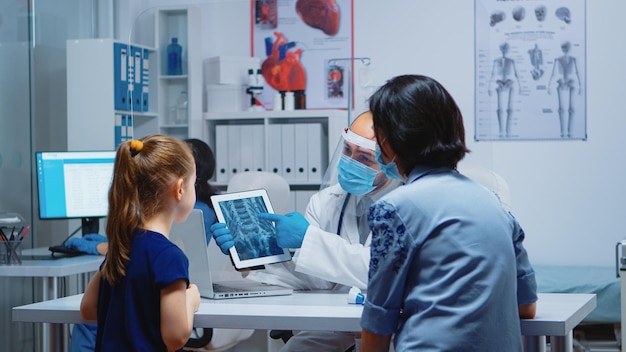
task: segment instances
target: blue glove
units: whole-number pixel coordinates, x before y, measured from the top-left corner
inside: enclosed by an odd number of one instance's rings
[[[230,232],[225,223],[218,222],[210,226],[210,230],[214,239],[215,239],[216,243],[224,254],[229,254],[229,248],[234,247],[234,240]]]
[[[297,212],[292,212],[284,215],[265,213],[260,213],[256,216],[262,220],[274,221],[277,234],[277,245],[283,248],[301,248],[306,231],[309,226],[309,222],[304,217],[304,216]]]
[[[98,234],[87,234],[82,237],[73,237],[69,239],[64,243],[67,248],[74,249],[87,254],[99,255],[100,254],[97,250],[97,245],[104,242],[109,242],[105,236]]]

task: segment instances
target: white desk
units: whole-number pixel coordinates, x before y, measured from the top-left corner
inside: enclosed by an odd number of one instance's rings
[[[304,330],[347,331],[361,331],[359,322],[363,306],[347,304],[345,294],[314,292],[309,293],[297,292],[289,296],[246,298],[227,300],[203,300],[194,320],[195,327]],[[521,320],[522,333],[526,339],[534,341],[526,345],[528,350],[545,350],[545,346],[540,346],[536,341],[545,341],[544,336],[551,336],[552,351],[572,351],[572,329],[597,306],[595,294],[539,294],[537,318],[532,320]],[[51,301],[36,303],[13,308],[13,322],[35,322],[61,324],[76,323],[88,323],[80,318],[79,307],[82,295],[75,295]]]
[[[53,300],[58,298],[59,279],[66,276],[79,274],[83,274],[97,271],[104,257],[92,255],[84,255],[72,257],[59,257],[51,258],[48,248],[43,248],[26,249],[22,251],[22,264],[8,265],[0,265],[0,276],[7,277],[37,277],[42,279],[42,298],[44,301]],[[43,351],[57,351],[62,350],[62,344],[64,343],[62,326],[45,324],[42,328],[42,341],[49,341],[49,345],[43,345]],[[31,256],[42,257],[42,259],[27,259]]]

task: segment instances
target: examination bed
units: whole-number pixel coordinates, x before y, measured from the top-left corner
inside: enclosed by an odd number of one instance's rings
[[[600,340],[620,346],[621,312],[620,290],[621,282],[617,276],[615,267],[591,266],[567,266],[545,265],[533,265],[535,271],[538,288],[538,292],[545,293],[595,293],[597,298],[597,307],[583,321],[575,330],[575,338],[581,343],[586,344],[584,340],[592,344],[591,340]],[[580,336],[576,336],[577,330]]]

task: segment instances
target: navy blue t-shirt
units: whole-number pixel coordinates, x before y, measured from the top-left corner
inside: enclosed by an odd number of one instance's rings
[[[126,274],[114,287],[110,286],[106,280],[102,279],[100,283],[98,306],[98,332],[96,342],[96,351],[167,351],[160,330],[161,321],[160,312],[160,290],[179,279],[184,279],[189,285],[188,260],[184,253],[166,237],[159,233],[142,229],[136,229],[134,234],[129,261]]]

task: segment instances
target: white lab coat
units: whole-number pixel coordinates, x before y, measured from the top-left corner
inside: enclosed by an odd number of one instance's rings
[[[329,290],[347,291],[352,285],[364,290],[367,288],[368,271],[369,267],[371,234],[369,234],[364,244],[360,244],[357,225],[356,206],[360,196],[351,196],[344,212],[340,236],[337,232],[341,210],[347,193],[337,184],[314,194],[309,201],[305,215],[310,224],[305,234],[301,248],[296,250],[292,261],[277,264],[267,265],[265,270],[256,271],[249,274],[248,278],[258,281],[288,286],[295,289],[306,290],[324,289]],[[374,202],[385,194],[397,187],[398,182],[393,182],[385,188],[371,196]]]
[[[259,281],[291,287],[297,290],[316,290],[321,289],[347,292],[352,285],[364,290],[367,288],[370,253],[371,232],[368,236],[364,244],[360,244],[357,224],[356,207],[360,196],[351,196],[344,212],[340,234],[336,235],[342,209],[347,193],[337,184],[314,194],[309,201],[305,215],[310,225],[305,234],[301,248],[296,251],[291,261],[266,266],[266,269],[250,272],[248,278]],[[312,351],[344,349],[355,343],[355,339],[358,335],[348,332],[303,331],[295,334],[281,351]],[[393,183],[371,197],[375,201],[396,187],[398,183]]]

